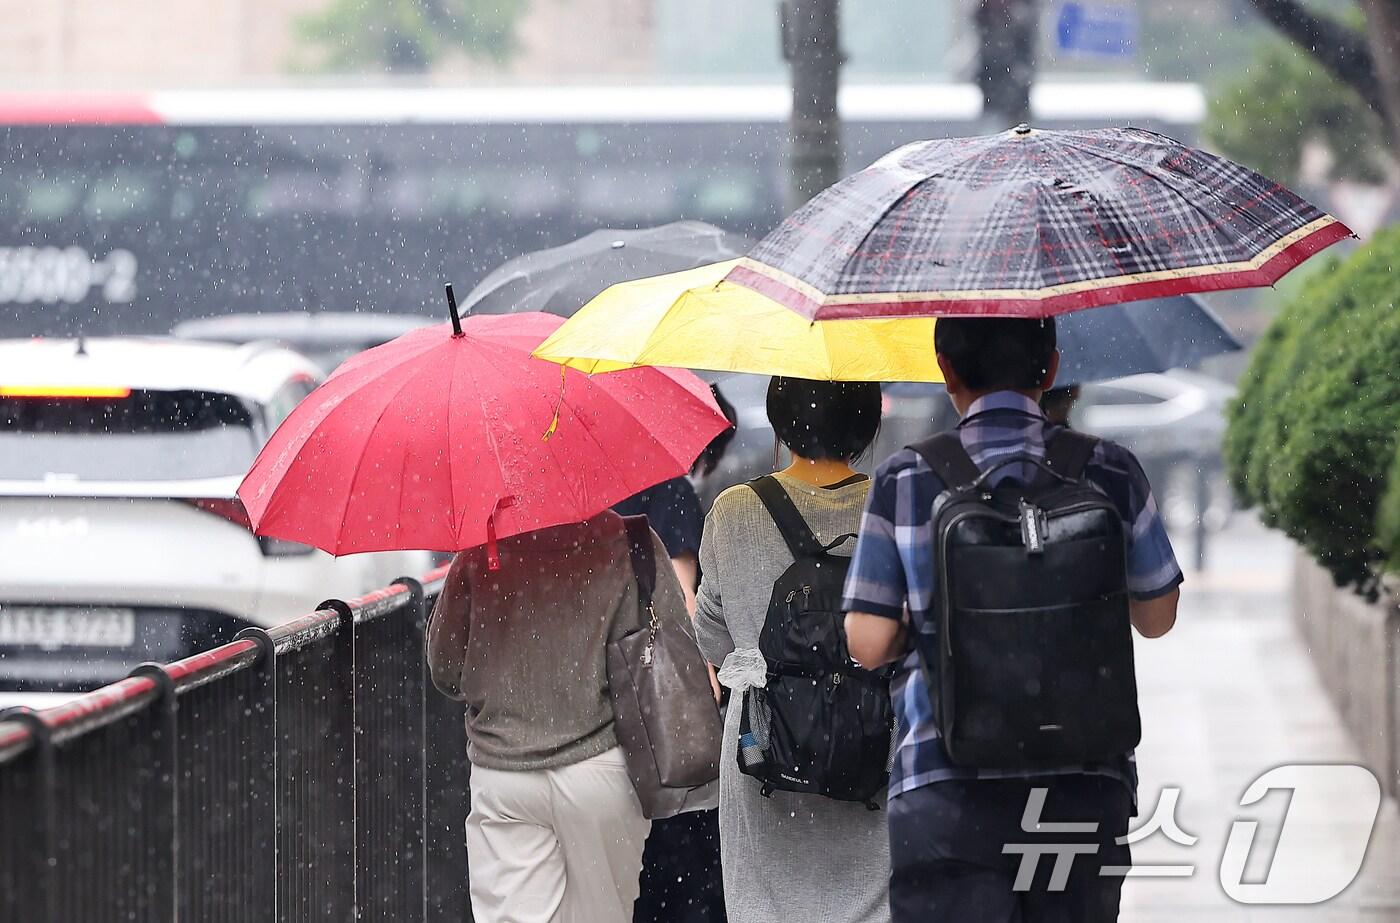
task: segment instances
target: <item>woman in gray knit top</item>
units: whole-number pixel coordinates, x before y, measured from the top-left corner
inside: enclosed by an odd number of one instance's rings
[[[720,680],[734,690],[725,725],[720,786],[721,853],[726,907],[730,923],[884,923],[890,919],[888,900],[889,853],[885,814],[861,804],[779,790],[765,798],[758,780],[740,773],[737,761],[741,695],[757,650],[774,583],[794,561],[785,542],[754,490],[742,484],[719,495],[707,519],[700,550],[702,580],[697,600],[696,631],[702,652],[720,668]],[[881,401],[879,385],[774,378],[768,392],[768,413],[778,439],[793,453],[793,464],[775,475],[821,543],[827,543],[844,534],[857,532],[870,481],[850,467],[869,447],[878,429]]]

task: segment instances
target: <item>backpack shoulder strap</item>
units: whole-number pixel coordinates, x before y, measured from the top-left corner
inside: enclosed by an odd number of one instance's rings
[[[645,515],[622,517],[629,545],[631,562],[638,588],[640,609],[644,612],[650,607],[656,586],[656,566],[654,549],[648,520]]]
[[[755,492],[771,516],[795,559],[800,559],[821,555],[826,550],[817,539],[786,491],[778,481],[769,474],[747,482],[748,486]]]
[[[1083,471],[1099,442],[1098,438],[1066,428],[1062,428],[1050,438],[1046,448],[1046,462],[1053,471],[1069,480],[1078,480],[1082,477]]]
[[[973,484],[982,474],[962,444],[959,433],[954,429],[907,446],[922,457],[947,488],[960,488]]]

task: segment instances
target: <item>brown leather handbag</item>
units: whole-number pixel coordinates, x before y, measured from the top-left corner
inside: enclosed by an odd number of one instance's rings
[[[723,728],[705,662],[686,621],[659,617],[652,603],[656,582],[656,564],[652,535],[645,516],[624,517],[638,591],[642,627],[607,645],[607,669],[615,720],[615,731],[646,818],[660,819],[715,806]]]

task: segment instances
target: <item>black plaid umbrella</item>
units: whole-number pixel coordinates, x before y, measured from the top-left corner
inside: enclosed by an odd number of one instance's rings
[[[1022,126],[993,136],[912,142],[824,191],[767,235],[727,277],[815,319],[903,315],[989,315],[1043,317],[1088,307],[1185,293],[1268,285],[1310,255],[1351,234],[1350,229],[1279,184],[1233,162],[1138,128],[1046,132]]]
[[[685,270],[741,256],[752,244],[752,240],[699,221],[684,221],[638,230],[600,229],[562,246],[527,253],[499,265],[468,294],[462,306],[473,314],[493,314],[540,311],[568,317],[609,286],[626,281]]]

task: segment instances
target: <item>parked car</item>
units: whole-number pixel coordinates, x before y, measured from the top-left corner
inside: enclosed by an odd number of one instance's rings
[[[269,434],[317,384],[323,372],[304,356],[276,346],[200,344],[169,339],[0,340],[0,689],[72,691],[108,683],[144,660],[170,661],[230,638],[244,626],[269,626],[309,611],[327,597],[353,597],[401,575],[425,572],[431,559],[425,552],[359,555],[337,559],[304,545],[254,536],[235,488]]]
[[[172,328],[172,335],[182,339],[239,344],[262,341],[276,343],[309,357],[328,373],[351,355],[381,344],[411,330],[434,322],[433,318],[421,315],[338,312],[283,312],[263,314],[236,314],[185,321]]]

